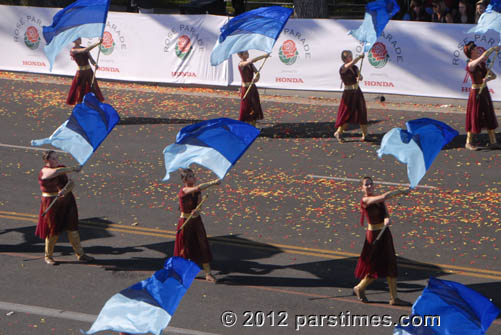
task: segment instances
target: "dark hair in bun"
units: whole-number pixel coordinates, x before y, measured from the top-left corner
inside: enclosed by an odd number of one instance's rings
[[[471,55],[472,51],[476,46],[476,45],[473,41],[469,41],[464,47],[463,49],[464,53],[467,57],[467,58],[471,58]]]

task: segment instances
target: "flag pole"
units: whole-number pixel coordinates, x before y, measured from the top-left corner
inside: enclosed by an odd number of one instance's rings
[[[364,57],[362,58],[360,66],[358,75],[357,76],[357,83],[358,83],[360,78],[363,65],[363,64],[365,57],[365,52],[364,50],[366,42],[364,42],[362,46],[362,52],[364,55]]]
[[[483,89],[485,88],[486,84],[485,78],[486,79],[487,79],[495,62],[498,53],[497,51],[494,55],[493,59],[489,68],[484,78],[484,82],[482,84],[481,88],[479,90],[478,95],[480,95],[481,94]]]
[[[91,87],[93,86],[95,81],[97,69],[98,69],[98,64],[101,51],[101,45],[99,45],[98,53],[94,70],[93,75],[92,81],[91,83]],[[102,35],[101,36],[101,40],[104,33],[104,30]]]
[[[60,196],[58,194],[51,202],[49,205],[42,214],[41,217],[44,217],[53,206],[56,202]],[[70,183],[70,181],[68,181],[63,188],[63,189],[69,185]]]
[[[251,82],[251,83],[247,89],[247,90],[242,99],[242,100],[245,99],[249,92],[252,86],[256,81],[257,76],[258,75],[254,76],[252,81]],[[257,70],[257,74],[260,74],[260,72],[269,56],[265,58],[258,71]]]
[[[59,196],[56,196],[51,202],[50,204],[45,210],[42,214],[41,217],[44,217],[47,213],[53,206],[57,200],[58,200]]]
[[[95,67],[91,84],[91,88],[93,86],[95,81],[97,69],[101,51],[101,45],[99,45],[98,53],[96,61]],[[100,39],[101,40],[103,39],[105,27],[106,25],[109,8],[111,0],[109,0],[107,6],[106,14]]]
[[[183,230],[184,226],[190,221],[193,216],[193,211],[192,211],[185,222],[183,224],[177,231],[178,234],[181,230]],[[201,207],[203,203],[207,200],[208,196],[206,195],[205,195],[197,206],[194,210],[194,211],[198,211]]]

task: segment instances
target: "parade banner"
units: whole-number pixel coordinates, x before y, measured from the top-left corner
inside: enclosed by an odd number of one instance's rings
[[[471,81],[466,72],[466,58],[462,50],[464,44],[472,40],[485,49],[497,45],[500,36],[494,32],[474,35],[466,33],[472,25],[452,24],[399,21],[390,21],[372,49],[367,53],[362,70],[363,78],[359,84],[363,92],[371,93],[392,94],[467,99],[471,85]],[[256,86],[263,88],[333,91],[341,91],[343,88],[339,73],[342,64],[341,53],[344,49],[352,51],[355,56],[361,54],[363,45],[347,33],[361,23],[357,20],[297,20],[290,19],[278,40],[272,53],[261,73],[261,78]],[[233,69],[230,73],[231,85],[239,85],[241,81],[238,70],[238,57],[233,56]],[[501,101],[501,81],[489,81],[489,88],[494,100]],[[501,67],[499,57],[493,68],[495,73]],[[254,51],[250,53],[251,58],[262,53]]]
[[[110,12],[106,25],[97,74],[97,79],[111,79],[128,81],[228,86],[240,86],[241,80],[238,68],[238,56],[234,55],[228,61],[215,67],[210,65],[210,55],[219,35],[219,29],[228,21],[228,17],[209,15],[165,15]],[[360,85],[362,92],[467,99],[472,82],[466,72],[466,57],[461,49],[471,39],[480,47],[487,49],[498,44],[500,35],[492,31],[482,34],[466,33],[473,25],[399,21],[391,20],[364,60]],[[257,87],[294,90],[343,91],[338,69],[343,65],[340,55],[343,50],[351,50],[355,56],[362,52],[362,45],[347,32],[358,27],[362,20],[304,19],[290,19],[280,35],[268,60],[262,70]],[[42,36],[42,26],[49,25],[58,9],[1,5],[0,12],[2,18],[0,33],[0,70],[19,71],[74,76],[76,65],[69,55],[70,45],[57,56],[53,71],[49,73],[49,63],[43,52],[45,42]],[[493,80],[488,83],[493,100],[501,102],[501,80]],[[497,57],[492,70],[496,73],[501,72],[501,57]],[[254,57],[263,53],[251,49],[250,56]],[[96,41],[83,39],[84,46]],[[97,58],[98,47],[91,52]]]
[[[214,67],[210,65],[210,53],[216,41],[219,29],[226,21],[226,17],[207,15],[140,15],[133,13],[110,12],[105,27],[99,62],[99,69],[96,74],[97,78],[131,81],[154,82],[185,84],[228,85],[228,65]],[[56,74],[61,75],[74,75],[77,68],[70,56],[71,43],[58,54],[53,70],[49,73],[49,63],[43,51],[45,44],[42,34],[42,26],[51,25],[53,15],[60,9],[14,6],[0,6],[0,14],[3,18],[0,33],[0,49],[5,50],[0,57],[0,69],[5,70]],[[83,39],[83,47],[92,44],[97,40]],[[97,59],[98,47],[91,51],[93,58]]]

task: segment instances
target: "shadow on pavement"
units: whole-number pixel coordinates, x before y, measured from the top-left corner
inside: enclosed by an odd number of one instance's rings
[[[127,125],[150,124],[191,124],[203,121],[204,120],[190,119],[163,118],[145,117],[122,117],[117,125]]]
[[[335,122],[303,122],[299,123],[278,123],[268,127],[263,127],[260,134],[261,137],[278,138],[332,138],[335,130]],[[351,125],[345,130],[350,131],[360,127],[353,125]],[[381,122],[380,120],[370,120],[369,125]],[[347,133],[348,137],[355,135]],[[357,134],[360,138],[361,134]]]
[[[501,309],[501,282],[489,282],[487,283],[471,284],[467,286],[491,300],[492,303]],[[497,318],[501,320],[501,312]]]
[[[258,259],[264,260],[285,251],[277,247],[263,243],[254,242],[235,236],[225,236],[211,239],[214,258],[212,265],[213,269],[217,271],[218,283],[229,285],[240,285],[282,287],[330,287],[351,288],[359,281],[353,276],[358,257],[350,257],[338,259],[287,265],[277,265],[270,262],[259,262]],[[444,276],[448,274],[439,267],[399,257],[398,261],[399,267],[399,292],[412,292],[421,291],[425,286],[407,282],[426,279],[432,276],[437,277]],[[280,270],[294,270],[304,272],[304,276],[286,277],[280,275]],[[386,280],[379,280],[372,284],[371,288],[377,290],[387,290]]]

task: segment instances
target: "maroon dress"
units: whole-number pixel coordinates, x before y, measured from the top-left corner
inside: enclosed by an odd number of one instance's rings
[[[43,239],[51,236],[58,235],[63,231],[74,231],[78,230],[78,212],[76,202],[73,194],[70,192],[62,197],[58,198],[46,215],[42,217],[42,214],[50,204],[55,197],[55,196],[46,197],[42,196],[38,222],[35,233],[35,235]],[[51,193],[55,194],[61,190],[68,182],[68,177],[64,174],[48,179],[42,180],[42,171],[40,171],[38,179],[42,193]],[[64,167],[64,165],[60,165],[59,167]]]
[[[367,275],[372,278],[387,277],[397,277],[397,264],[392,235],[388,227],[380,239],[373,245],[374,242],[381,230],[367,230],[364,245],[355,270],[355,276],[361,280]],[[366,217],[371,225],[383,223],[385,217],[389,217],[384,202],[380,203],[374,204],[362,208],[362,215]]]
[[[345,86],[338,110],[338,112],[335,127],[337,128],[347,123],[352,124],[358,124],[363,125],[367,124],[367,112],[366,103],[362,92],[360,88],[354,89],[346,89],[346,86],[357,84],[357,76],[359,72],[358,66],[354,65],[349,69],[343,73],[343,65],[340,69],[340,76]]]
[[[98,85],[97,80],[94,80],[94,84],[92,86],[93,72],[89,64],[89,53],[78,53],[70,52],[71,57],[73,58],[79,67],[88,67],[88,69],[82,70],[78,69],[75,75],[66,101],[68,105],[73,105],[77,103],[81,103],[85,94],[91,92],[93,92],[100,101],[104,101],[104,98],[102,94]]]
[[[492,129],[496,129],[498,125],[497,119],[494,111],[494,107],[488,87],[486,86],[478,96],[479,89],[471,89],[470,92],[467,105],[466,124],[466,131],[471,132],[476,134],[480,133],[482,128]],[[471,79],[473,84],[482,84],[483,79],[487,73],[486,62],[481,62],[473,71],[469,71],[468,65],[466,69]]]
[[[242,84],[240,92],[241,101],[240,106],[240,111],[239,120],[245,122],[257,120],[261,120],[264,118],[260,102],[259,94],[255,84],[252,85],[245,99],[243,98],[247,91],[248,85],[252,82],[254,73],[253,68],[254,64],[250,64],[243,67],[240,66],[238,67],[241,75],[242,80]]]
[[[197,216],[198,217],[192,217],[189,222],[185,225],[183,229],[178,232],[176,236],[174,251],[174,256],[179,256],[191,260],[200,265],[206,263],[210,263],[212,259],[212,254],[209,245],[206,233],[201,217]],[[196,192],[189,194],[185,194],[182,188],[178,194],[179,200],[179,206],[182,213],[189,213],[196,208],[200,200],[201,192]],[[185,218],[179,218],[177,229],[179,230],[186,220]]]

